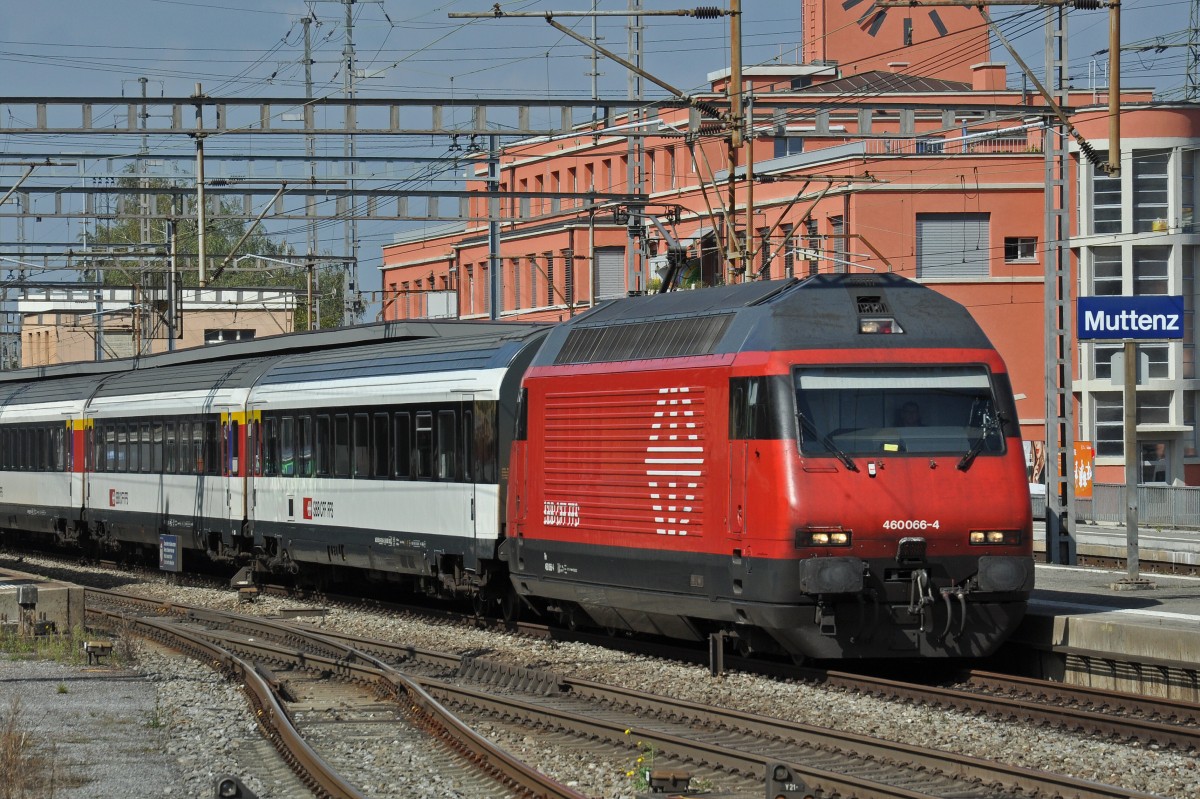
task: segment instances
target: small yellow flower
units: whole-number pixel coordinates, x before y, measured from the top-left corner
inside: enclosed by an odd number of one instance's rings
[[[635,773],[635,771],[631,770],[626,772],[626,776],[629,777],[633,777]]]
[[[636,761],[636,763],[640,764],[644,762],[644,757],[639,756]]]
[[[630,735],[632,731],[631,729],[625,729],[624,734],[626,735]]]

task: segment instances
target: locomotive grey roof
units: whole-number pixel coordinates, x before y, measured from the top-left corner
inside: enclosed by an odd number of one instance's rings
[[[548,338],[534,365],[577,363],[734,353],[745,350],[796,350],[820,348],[881,348],[944,347],[991,348],[991,344],[963,306],[926,286],[893,274],[865,275],[818,275],[805,280],[766,281],[612,301],[559,326]],[[872,335],[859,332],[861,319],[894,318],[904,333]]]

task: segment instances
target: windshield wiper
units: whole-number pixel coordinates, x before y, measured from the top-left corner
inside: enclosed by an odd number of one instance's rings
[[[1000,432],[1001,424],[1008,421],[1002,413],[997,413],[993,419],[985,421],[979,436],[957,464],[957,469],[963,471],[968,470],[977,456],[982,450],[990,434]]]
[[[857,472],[859,470],[855,462],[850,456],[837,446],[829,436],[820,432],[810,420],[802,413],[796,413],[802,428],[810,433],[842,462],[849,470]]]

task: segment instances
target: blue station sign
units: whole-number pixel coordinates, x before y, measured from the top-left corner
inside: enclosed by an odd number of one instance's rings
[[[1142,340],[1182,339],[1184,335],[1184,300],[1182,296],[1142,295],[1138,296],[1123,296],[1079,297],[1077,303],[1077,339]]]

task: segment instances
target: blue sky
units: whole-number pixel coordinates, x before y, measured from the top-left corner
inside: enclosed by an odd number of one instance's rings
[[[103,3],[72,0],[0,3],[0,96],[137,96],[144,75],[150,95],[186,96],[199,81],[209,95],[247,97],[304,96],[302,16],[315,16],[313,80],[317,95],[341,93],[345,6],[337,0],[262,0],[240,4],[230,0],[110,0]],[[448,12],[487,11],[493,3],[483,0],[412,1],[407,0],[357,0],[354,8],[354,36],[359,66],[369,76],[356,84],[362,94],[474,98],[500,96],[588,97],[591,65],[586,49],[538,19],[450,21]],[[647,70],[686,90],[706,87],[705,74],[729,65],[728,19],[704,21],[678,17],[643,18]],[[802,41],[799,0],[743,0],[744,64],[797,62]],[[1190,3],[1183,0],[1124,0],[1122,43],[1185,42]],[[1177,99],[1185,79],[1186,49],[1178,47],[1123,55],[1123,87],[1152,87]],[[1091,74],[1105,65],[1108,29],[1107,11],[1070,12],[1069,62],[1075,86],[1088,86]],[[1043,66],[1041,11],[1022,8],[995,10],[1024,16],[1005,25],[1032,67],[1040,72]],[[399,228],[362,229],[362,288],[378,288],[379,249]],[[502,4],[507,11],[587,10],[592,0],[516,0]],[[600,61],[600,94],[625,98],[628,82],[620,65]],[[626,53],[625,16],[598,21],[604,46]],[[339,254],[343,233],[330,227],[323,233],[322,247]],[[78,222],[63,230],[37,233],[61,241],[78,236]],[[661,0],[643,0],[646,10],[695,7]],[[628,0],[599,0],[600,11],[624,12]],[[0,118],[0,160],[17,145],[2,133],[5,120]],[[590,20],[562,17],[560,21],[588,35]],[[13,240],[12,223],[0,223],[0,246]],[[997,47],[994,59],[1010,61]],[[647,86],[649,96],[662,95],[656,87]]]

